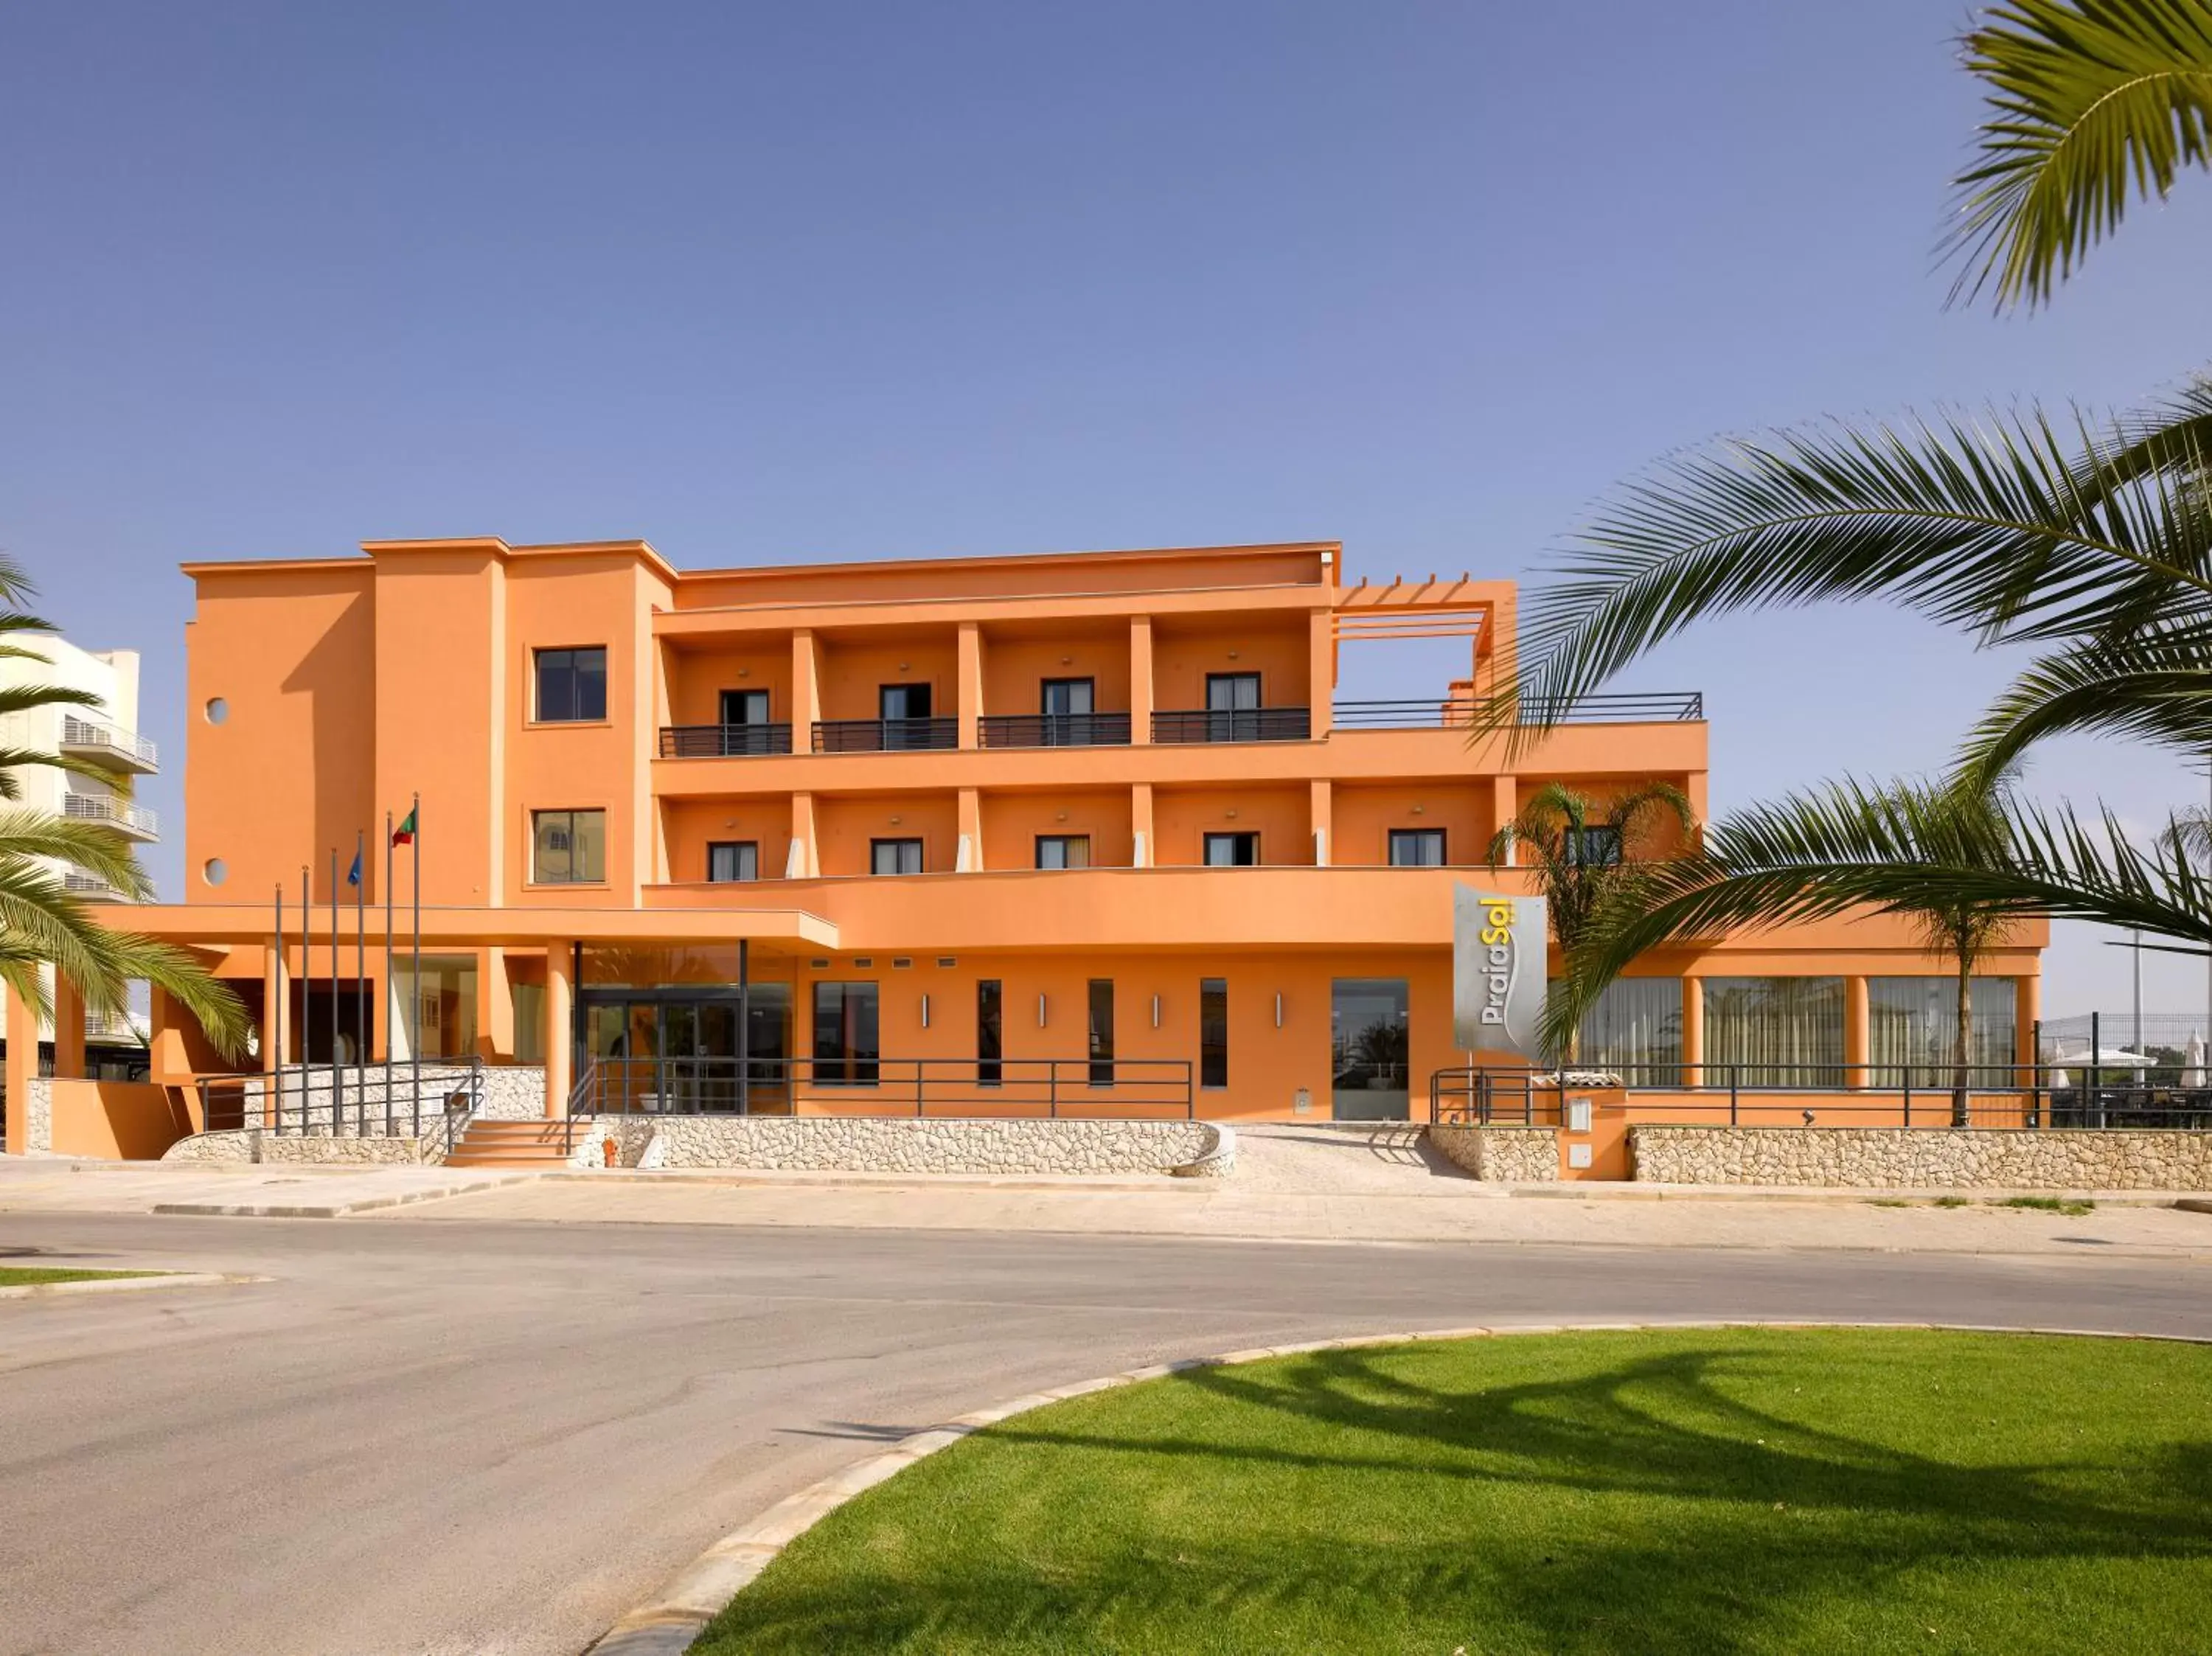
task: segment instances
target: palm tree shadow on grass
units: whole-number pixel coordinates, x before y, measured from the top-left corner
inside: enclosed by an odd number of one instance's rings
[[[1788,1648],[1801,1614],[1850,1598],[1879,1606],[1905,1574],[1929,1563],[2042,1564],[2038,1580],[2085,1562],[2212,1559],[2212,1443],[2173,1442],[2095,1493],[2076,1488],[2079,1468],[2053,1461],[1965,1465],[1763,1412],[1720,1388],[1771,1353],[1715,1345],[1633,1357],[1601,1372],[1466,1389],[1427,1387],[1368,1352],[1327,1353],[1285,1368],[1198,1370],[1166,1382],[1218,1398],[1229,1429],[1209,1440],[1064,1429],[1054,1411],[988,1433],[988,1447],[1045,1452],[1030,1472],[971,1490],[950,1463],[925,1464],[945,1525],[982,1513],[983,1545],[855,1546],[846,1530],[832,1571],[771,1572],[732,1608],[727,1648],[1113,1651],[1364,1648],[1483,1652]],[[1274,1521],[1273,1501],[1295,1498],[1274,1471],[1370,1480],[1401,1474],[1446,1480],[1447,1492],[1417,1502],[1412,1527],[1363,1517],[1354,1500],[1323,1540]],[[1181,1495],[1186,1528],[1088,1510],[1091,1489],[1112,1490],[1133,1465],[1148,1489]],[[1484,1528],[1485,1487],[1587,1496]],[[1201,1462],[1219,1513],[1190,1524],[1188,1478],[1143,1467],[1162,1460]],[[1633,1511],[1613,1496],[1654,1496],[1692,1503]],[[1287,1625],[1310,1633],[1291,1647],[1262,1642]],[[2053,1650],[2073,1635],[2054,1624]]]

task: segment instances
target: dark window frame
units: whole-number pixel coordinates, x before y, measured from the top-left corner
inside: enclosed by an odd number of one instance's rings
[[[816,980],[811,998],[814,1080],[818,1085],[863,1086],[878,1084],[881,1077],[881,999],[879,981],[874,980]],[[872,1004],[875,1028],[873,1050],[857,1049],[853,1043],[860,1028],[859,1008],[864,1002]],[[836,1003],[832,1016],[824,1019],[830,1002]]]
[[[707,879],[708,883],[757,883],[759,879],[759,842],[756,840],[708,841],[707,846]],[[718,876],[714,871],[716,852],[723,851],[741,853],[749,850],[752,854],[753,870],[750,874],[737,873],[727,876]],[[732,858],[742,867],[743,858],[739,854]]]
[[[1255,830],[1205,831],[1201,839],[1201,866],[1215,868],[1255,866],[1261,865],[1261,834]],[[1217,840],[1249,841],[1250,855],[1249,861],[1214,862],[1210,847]]]
[[[1004,987],[1002,979],[977,980],[977,1083],[979,1087],[997,1087],[1002,1084],[1004,1054]]]
[[[725,688],[718,693],[718,721],[722,726],[751,728],[773,723],[773,698],[770,690],[757,688]],[[732,699],[759,697],[763,717],[757,719],[732,718],[730,703]]]
[[[872,877],[896,877],[927,872],[926,848],[923,839],[919,836],[871,838],[870,873]],[[898,848],[902,855],[904,848],[912,846],[915,866],[910,869],[895,867],[886,872],[880,865],[882,852],[888,848]]]
[[[1110,979],[1089,979],[1086,990],[1088,1083],[1091,1087],[1111,1087],[1115,1082],[1115,981]]]
[[[1071,869],[1086,869],[1095,865],[1090,855],[1092,836],[1086,833],[1041,834],[1035,835],[1034,868],[1040,870],[1066,871]],[[1085,846],[1085,860],[1078,864],[1065,861],[1065,846],[1077,841]],[[1045,861],[1045,848],[1048,843],[1062,846],[1062,861],[1053,864]]]
[[[1223,672],[1207,672],[1205,676],[1205,710],[1210,713],[1255,713],[1265,709],[1263,675],[1255,670]],[[1221,707],[1214,706],[1213,687],[1217,683],[1240,683],[1247,682],[1253,685],[1253,706],[1249,708],[1234,706]]]
[[[1228,1085],[1229,1044],[1228,984],[1225,979],[1204,979],[1200,980],[1199,1029],[1200,1041],[1199,1083],[1202,1090],[1224,1090]],[[1208,1002],[1218,1002],[1218,1010],[1209,1010]]]
[[[1619,866],[1624,860],[1625,850],[1621,828],[1609,824],[1588,825],[1578,831],[1571,828],[1565,830],[1565,848],[1568,861],[1573,865],[1589,867]],[[1592,855],[1592,846],[1601,847],[1597,855]]]
[[[532,648],[532,722],[538,724],[597,724],[607,721],[608,646],[537,646]],[[569,658],[560,667],[567,674],[568,711],[549,710],[545,691],[547,673],[558,658]],[[579,670],[578,658],[597,657],[597,711],[591,710],[584,693],[589,677]]]
[[[533,809],[530,813],[531,828],[528,883],[532,886],[574,885],[604,885],[606,882],[605,862],[606,846],[605,820],[608,814],[604,807]],[[549,818],[567,817],[567,845],[563,847],[568,858],[569,871],[565,877],[547,878],[539,872],[538,849],[541,825],[550,827]],[[597,817],[600,824],[597,840],[601,865],[596,872],[577,873],[575,868],[577,834],[575,818],[586,816]]]
[[[1041,714],[1048,718],[1073,718],[1091,716],[1097,712],[1097,682],[1095,676],[1045,677],[1040,680],[1039,707]],[[1071,709],[1057,713],[1050,707],[1051,693],[1054,688],[1079,685],[1088,687],[1090,706],[1080,709]]]
[[[1389,830],[1386,850],[1388,865],[1394,867],[1426,867],[1448,865],[1449,854],[1446,831],[1439,828],[1395,828]],[[1401,861],[1398,854],[1401,843],[1406,841],[1421,841],[1431,838],[1434,840],[1438,853],[1434,863],[1419,859]]]

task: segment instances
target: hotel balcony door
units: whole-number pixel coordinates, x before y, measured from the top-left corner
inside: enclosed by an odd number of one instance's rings
[[[1332,983],[1332,1114],[1337,1120],[1401,1120],[1410,1119],[1408,990],[1407,980],[1389,979],[1340,979]]]

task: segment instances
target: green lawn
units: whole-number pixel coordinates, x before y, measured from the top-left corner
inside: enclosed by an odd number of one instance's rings
[[[169,1273],[140,1271],[122,1271],[0,1266],[0,1287],[31,1286],[110,1278],[145,1277]]]
[[[2212,1648],[2212,1349],[2152,1343],[1899,1331],[1741,1331],[1533,1336],[1363,1350],[1194,1372],[1029,1413],[924,1461],[846,1506],[797,1542],[711,1626],[694,1652],[1267,1653],[1866,1652],[2203,1651]]]

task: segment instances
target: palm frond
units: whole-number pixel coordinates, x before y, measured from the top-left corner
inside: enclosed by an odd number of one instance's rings
[[[2204,164],[2212,150],[2212,9],[2198,0],[2008,0],[1964,38],[1966,67],[1986,84],[1986,109],[1975,160],[1956,179],[1957,219],[1944,244],[1963,264],[1951,300],[1970,302],[1987,291],[1997,306],[2045,303],[2094,245],[2116,230],[2132,201],[2166,196],[2182,167]]]
[[[2014,762],[2034,743],[2061,733],[2093,733],[2148,742],[2198,759],[2212,750],[2212,620],[2154,626],[2119,644],[2094,640],[2066,646],[2031,664],[1989,709],[1971,734],[1961,756],[1962,771],[1972,779]]]

